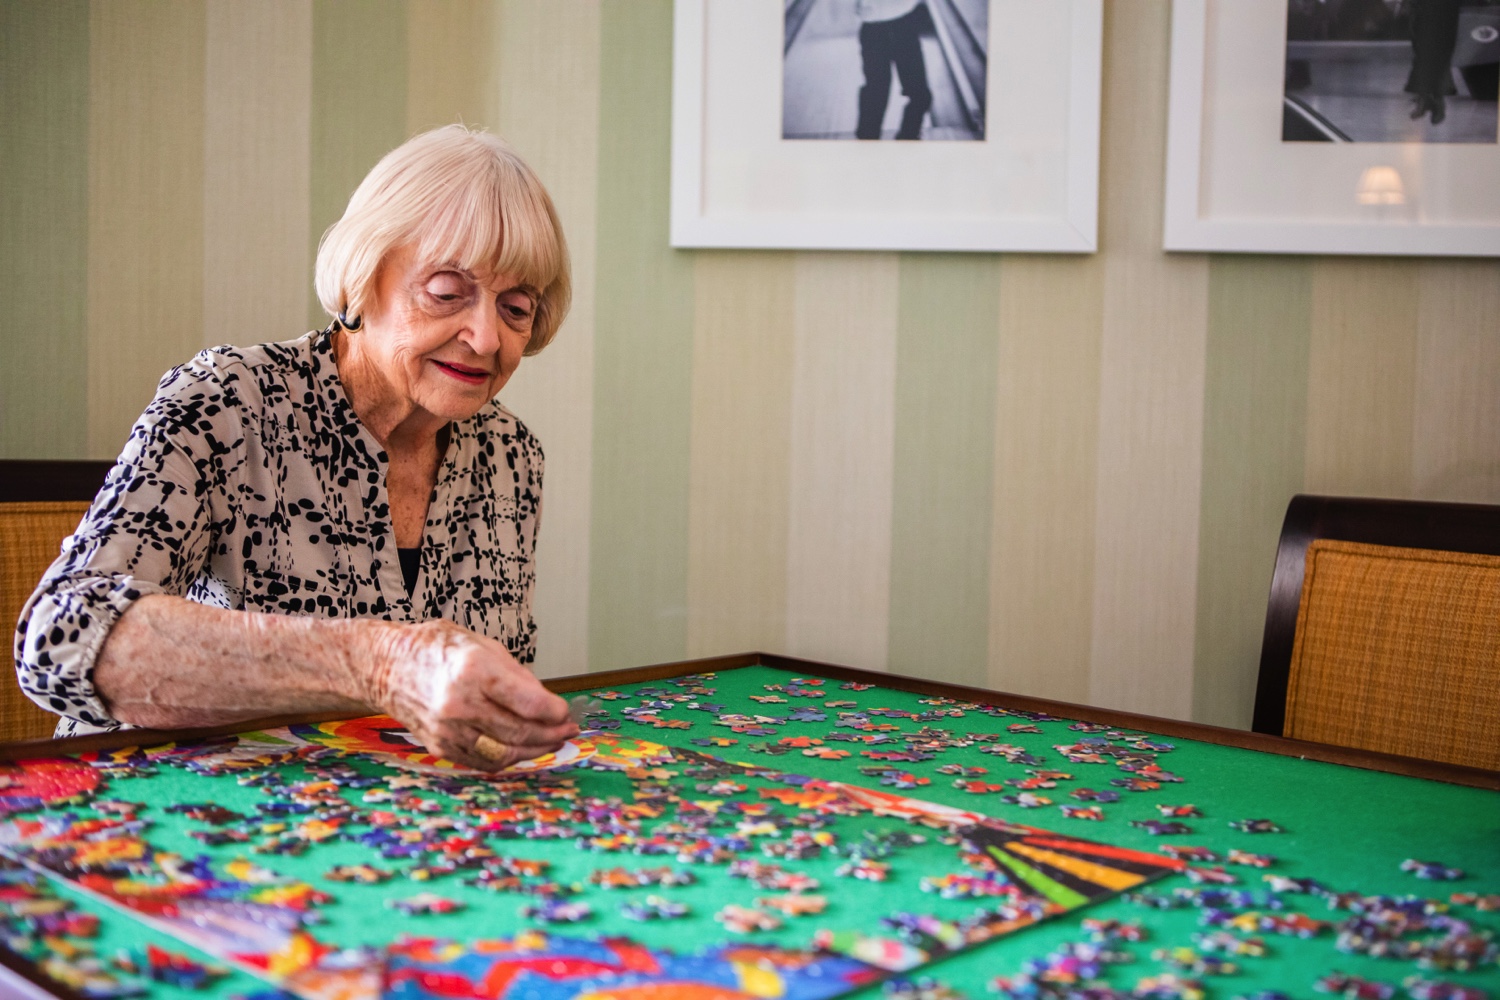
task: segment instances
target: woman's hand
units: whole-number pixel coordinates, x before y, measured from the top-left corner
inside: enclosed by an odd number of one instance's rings
[[[555,751],[580,731],[569,717],[566,701],[549,691],[498,642],[442,619],[416,625],[387,626],[379,630],[367,679],[368,689],[362,700],[401,721],[425,747],[447,759],[469,767],[492,771]],[[505,752],[492,757],[476,747],[482,736],[502,744]]]
[[[107,711],[122,721],[140,726],[170,728],[222,725],[284,713],[383,711],[402,721],[427,748],[465,766],[493,770],[554,751],[578,732],[563,699],[547,691],[500,643],[442,619],[414,626],[369,619],[329,620],[215,608],[170,595],[152,594],[133,603],[114,624],[95,663],[94,682]],[[482,735],[493,758],[475,748]],[[505,744],[498,753],[489,741]]]

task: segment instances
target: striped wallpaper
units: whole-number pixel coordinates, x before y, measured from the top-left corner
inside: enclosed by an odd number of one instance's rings
[[[1106,7],[1100,253],[1082,256],[674,251],[667,247],[671,13],[669,0],[56,0],[0,4],[0,325],[0,456],[112,457],[163,371],[204,345],[286,339],[320,323],[309,272],[318,236],[377,157],[415,131],[454,120],[490,126],[514,141],[558,200],[575,257],[577,305],[553,347],[525,363],[504,396],[544,440],[549,462],[537,601],[542,633],[539,673],[553,675],[755,648],[1228,725],[1248,725],[1273,550],[1286,501],[1295,490],[1500,502],[1500,261],[1165,255],[1159,250],[1169,14],[1167,0],[1135,0]]]

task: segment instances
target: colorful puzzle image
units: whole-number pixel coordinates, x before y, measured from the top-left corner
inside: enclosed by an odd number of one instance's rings
[[[524,997],[528,1000],[601,1000],[604,996],[627,1000],[736,1000],[743,997],[775,997],[787,1000],[822,1000],[842,994],[880,978],[867,965],[841,956],[736,943],[715,944],[695,954],[679,955],[664,949],[650,949],[623,938],[592,940],[527,931],[510,941],[483,941],[467,946],[453,942],[419,939],[402,941],[386,952],[385,997],[473,996],[478,997]]]
[[[30,760],[23,764],[11,763],[0,764],[0,816],[45,807],[93,792],[99,786],[100,776],[95,769],[70,758]]]

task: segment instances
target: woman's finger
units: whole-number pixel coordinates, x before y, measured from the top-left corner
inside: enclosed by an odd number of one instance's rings
[[[510,753],[505,766],[509,767],[522,762],[531,760],[558,752],[564,744],[531,744],[509,747]]]
[[[463,723],[450,723],[442,726],[442,732],[422,741],[430,752],[464,767],[487,771],[497,770],[504,766],[504,762],[492,760],[475,751],[475,747],[481,732]]]
[[[491,640],[490,644],[495,655],[492,664],[486,664],[482,685],[487,697],[508,709],[518,717],[546,724],[560,724],[569,719],[566,700],[547,690],[531,672],[516,662],[502,644]]]
[[[525,740],[513,743],[471,726],[462,726],[462,736],[456,736],[456,740],[464,741],[460,749],[467,761],[479,761],[483,763],[469,765],[492,771],[511,766],[521,761],[533,759],[560,750],[564,741],[543,741]]]
[[[556,725],[540,725],[532,721],[520,718],[504,707],[485,700],[481,708],[476,705],[476,710],[464,714],[459,720],[477,732],[508,746],[541,746],[556,747],[577,735],[579,731],[571,719]]]
[[[519,717],[505,706],[490,701],[486,707],[491,710],[484,719],[476,718],[468,722],[507,744],[537,746],[542,745],[555,746],[577,735],[580,731],[570,718],[560,723],[548,725]]]
[[[555,752],[563,746],[564,739],[539,738],[525,731],[525,727],[496,727],[483,723],[474,723],[458,720],[447,720],[439,723],[435,731],[425,736],[414,728],[413,733],[430,752],[466,767],[493,772],[517,763]]]

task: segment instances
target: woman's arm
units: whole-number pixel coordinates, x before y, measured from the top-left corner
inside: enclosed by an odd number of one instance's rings
[[[98,496],[23,610],[13,649],[22,691],[43,707],[90,725],[204,726],[293,711],[382,709],[397,718],[431,749],[459,762],[489,768],[550,750],[577,731],[567,719],[565,703],[542,687],[501,644],[443,621],[411,626],[373,620],[331,620],[260,614],[206,606],[182,598],[207,562],[212,536],[210,497],[231,488],[244,434],[240,399],[244,378],[218,370],[213,358],[204,355],[166,375]],[[473,747],[482,733],[513,748],[497,761],[478,756]]]
[[[370,619],[338,620],[291,617],[206,607],[181,598],[158,594],[140,597],[117,619],[95,661],[94,688],[115,718],[134,725],[164,728],[219,725],[290,712],[383,710],[403,722],[426,747],[453,761],[488,770],[550,752],[578,732],[562,699],[548,691],[497,642],[445,621],[406,625]],[[474,752],[480,734],[508,746],[508,755],[496,761]]]
[[[363,706],[356,683],[355,650],[385,623],[356,620],[327,620],[233,611],[206,606],[178,597],[160,594],[141,597],[117,619],[95,661],[94,687],[114,718],[128,724],[157,728],[212,726],[272,715],[296,712],[357,711]]]
[[[150,595],[185,595],[207,561],[211,538],[209,494],[227,489],[233,475],[234,447],[244,437],[238,410],[209,360],[202,355],[164,375],[154,398],[131,431],[120,456],[78,527],[63,541],[61,553],[45,573],[22,611],[13,646],[18,682],[24,693],[42,707],[93,728],[118,724],[92,683],[95,661],[114,625],[136,602]]]

